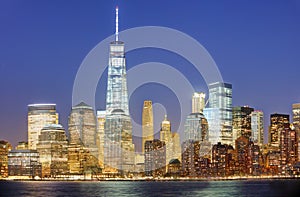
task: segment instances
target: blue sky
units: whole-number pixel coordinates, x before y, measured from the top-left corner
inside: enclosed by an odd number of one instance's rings
[[[77,71],[82,61],[89,51],[102,40],[114,33],[114,9],[117,4],[120,9],[120,30],[141,26],[164,26],[179,30],[193,37],[207,49],[217,64],[225,81],[233,84],[233,105],[248,105],[264,111],[267,125],[270,113],[291,113],[291,103],[300,102],[300,90],[299,86],[300,62],[300,3],[296,0],[235,0],[219,1],[215,0],[205,1],[200,0],[182,1],[136,0],[118,1],[74,0],[61,1],[55,0],[1,0],[0,5],[0,92],[0,138],[8,140],[14,144],[27,138],[27,104],[44,102],[57,103],[57,109],[60,114],[60,121],[67,129],[67,118],[71,110],[72,88]],[[196,76],[188,62],[171,53],[149,49],[127,53],[127,66],[130,68],[140,63],[151,61],[163,62],[182,70],[194,86],[197,91],[208,91],[201,76]],[[131,110],[135,118],[139,119],[143,98],[158,100],[164,96],[169,91],[154,85],[150,87],[142,87],[131,101]],[[96,96],[98,109],[104,107],[104,87],[99,86]],[[177,116],[176,111],[167,108],[171,120],[176,128]],[[176,105],[176,100],[170,98],[167,103]]]

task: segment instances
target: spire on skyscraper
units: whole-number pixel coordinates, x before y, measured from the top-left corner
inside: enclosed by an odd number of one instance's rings
[[[118,6],[116,6],[116,28],[115,37],[116,35],[115,39],[116,43],[118,40],[118,33],[119,35],[118,28]]]

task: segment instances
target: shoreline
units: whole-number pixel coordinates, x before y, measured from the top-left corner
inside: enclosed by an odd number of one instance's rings
[[[0,182],[21,182],[19,181],[26,182],[99,182],[116,181],[125,182],[123,181],[136,182],[142,182],[146,181],[155,182],[161,182],[178,181],[182,181],[186,182],[193,181],[246,181],[267,180],[289,180],[296,179],[294,180],[300,179],[300,176],[257,176],[259,177],[251,176],[243,176],[241,177],[222,177],[200,178],[201,177],[189,178],[184,177],[176,178],[154,178],[150,177],[136,178],[103,178],[95,179],[97,178],[89,179],[77,179],[55,178],[34,179],[24,178],[4,178],[0,179]]]

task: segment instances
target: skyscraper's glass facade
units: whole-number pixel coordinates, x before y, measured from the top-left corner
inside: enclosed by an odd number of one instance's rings
[[[218,108],[220,113],[220,119],[221,129],[220,140],[222,144],[232,144],[232,85],[227,83],[217,82],[209,84],[209,107],[212,108]]]

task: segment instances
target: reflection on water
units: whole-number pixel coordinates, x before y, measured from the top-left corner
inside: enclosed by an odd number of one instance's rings
[[[123,181],[84,182],[37,182],[33,181],[25,182],[0,182],[0,196],[7,196],[11,197],[18,196],[27,196],[29,197],[42,196],[46,197],[51,196],[108,196],[115,196],[119,197],[126,196],[140,196],[144,197],[149,196],[287,196],[296,195],[296,192],[300,192],[300,180],[257,180],[253,181],[193,181],[187,182],[181,181],[159,182],[135,181],[137,182]]]

